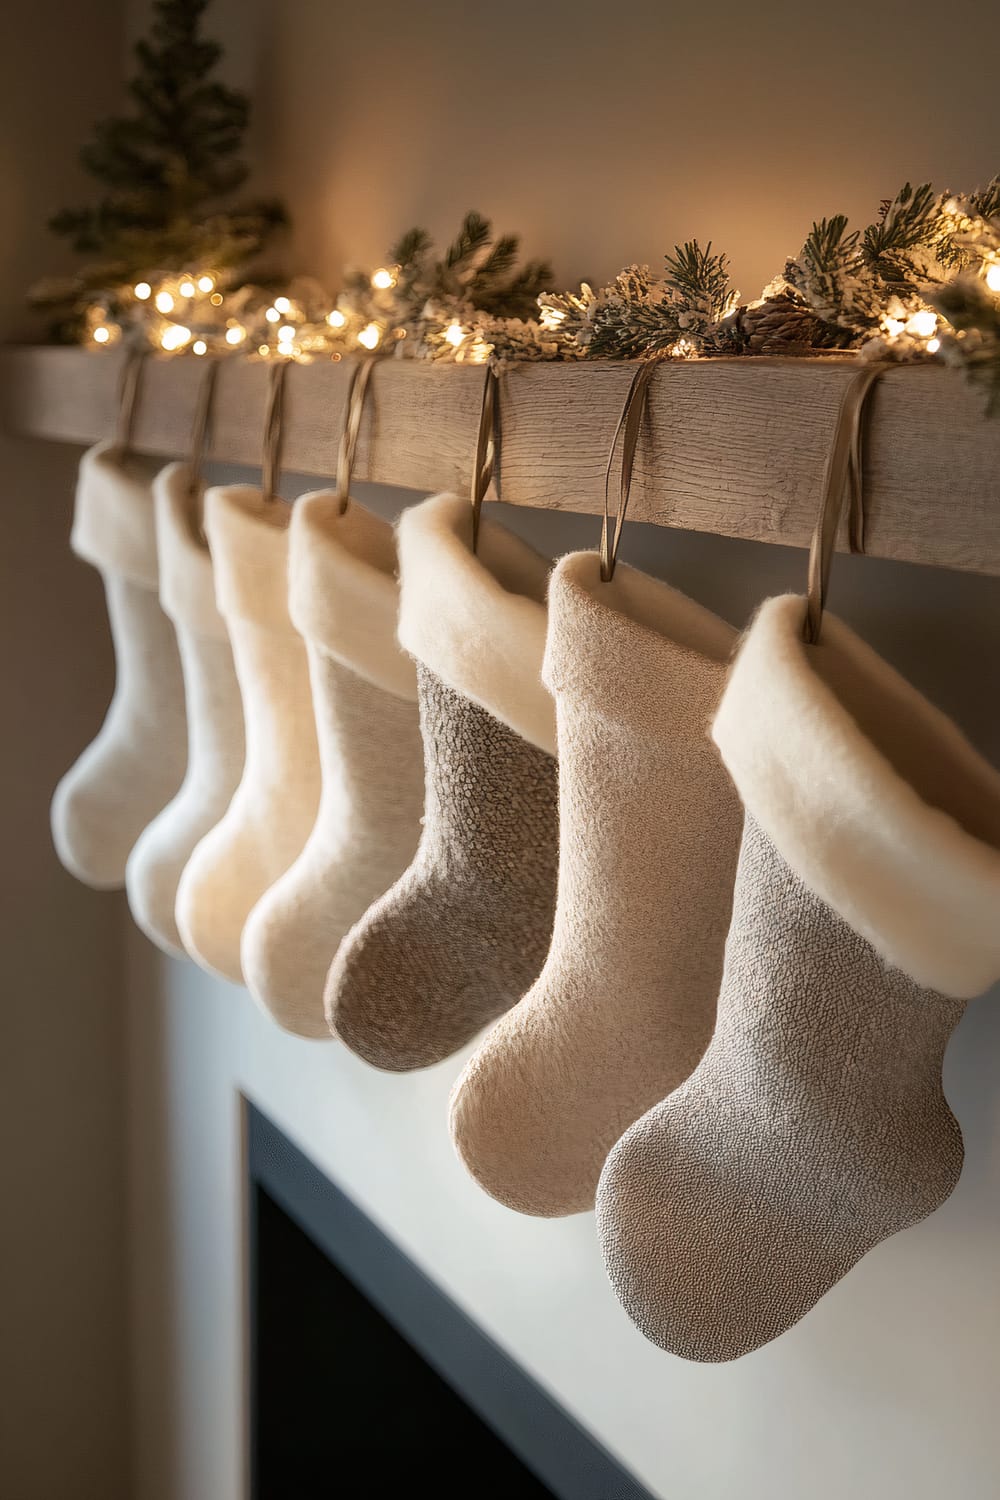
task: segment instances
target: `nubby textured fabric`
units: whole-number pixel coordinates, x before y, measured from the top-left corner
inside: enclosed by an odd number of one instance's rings
[[[217,603],[230,638],[244,713],[246,755],[241,781],[223,818],[197,845],[181,877],[176,906],[177,926],[186,950],[207,969],[241,983],[240,945],[244,923],[253,906],[299,855],[315,823],[320,793],[320,770],[305,645],[290,621],[287,595],[289,506],[248,485],[209,489],[205,503],[205,526],[213,561]]]
[[[81,881],[97,889],[119,889],[124,883],[127,858],[142,831],[178,790],[186,769],[186,732],[183,682],[176,635],[158,599],[157,537],[152,488],[155,467],[109,442],[90,449],[81,460],[71,541],[75,553],[101,571],[115,653],[116,677],[114,694],[100,733],[59,783],[52,801],[51,822],[54,843],[62,865]]]
[[[609,1275],[630,1316],[650,1340],[691,1360],[720,1361],[742,1356],[787,1330],[873,1246],[937,1209],[959,1180],[963,1153],[960,1130],[944,1098],[941,1073],[945,1045],[968,1000],[1000,976],[1000,778],[949,721],[841,622],[827,616],[818,646],[802,644],[805,600],[787,595],[764,604],[744,640],[714,724],[714,736],[746,807],[746,821],[715,1036],[693,1076],[636,1122],[610,1154],[599,1185],[598,1220]]]
[[[418,719],[416,669],[396,640],[399,594],[394,533],[391,525],[351,502],[341,515],[341,499],[328,491],[303,496],[293,507],[290,534],[289,608],[292,621],[306,642],[322,774],[322,792],[316,824],[299,858],[252,909],[242,936],[242,970],[251,992],[285,1029],[309,1037],[330,1037],[324,1010],[324,989],[329,965],[344,935],[409,865],[418,844],[423,803],[423,758]]]
[[[126,866],[126,884],[130,908],[139,927],[166,952],[185,955],[175,916],[177,890],[182,873],[197,843],[223,817],[241,776],[245,757],[242,705],[227,630],[217,608],[211,556],[201,530],[202,493],[188,464],[173,464],[162,470],[154,482],[160,602],[175,628],[183,672],[188,740],[187,768],[182,787],[139,837]]]
[[[556,1216],[590,1209],[607,1152],[633,1121],[692,1071],[710,1039],[714,1018],[741,823],[740,805],[707,735],[735,638],[732,627],[664,584],[619,564],[612,582],[601,582],[597,556],[581,552],[562,559],[552,577],[544,677],[555,698],[558,728],[560,859],[555,930],[545,966],[527,996],[492,1028],[452,1091],[451,1128],[456,1150],[476,1181],[501,1202],[523,1213]]]
[[[553,708],[539,677],[545,633],[545,592],[549,563],[489,518],[482,521],[477,554],[471,551],[471,514],[468,500],[444,494],[406,512],[400,522],[401,598],[399,641],[415,657],[426,772],[424,828],[413,864],[348,934],[331,968],[327,990],[329,1023],[350,1048],[377,1067],[399,1071],[428,1066],[452,1054],[523,993],[543,963],[551,932],[556,887],[557,805]]]

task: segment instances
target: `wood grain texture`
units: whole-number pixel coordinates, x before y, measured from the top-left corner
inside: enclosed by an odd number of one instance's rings
[[[629,517],[693,530],[805,548],[811,535],[839,399],[854,362],[834,359],[738,359],[667,363],[654,376],[636,462]],[[881,380],[872,398],[865,467],[868,552],[883,557],[1000,575],[1000,420],[984,417],[982,399],[954,372],[930,366],[892,368]],[[499,494],[506,503],[595,514],[602,508],[606,455],[632,374],[632,365],[597,361],[579,365],[531,364],[509,371],[501,380]],[[356,478],[427,491],[466,486],[473,454],[484,373],[482,368],[387,361],[376,368],[359,444]],[[120,356],[59,347],[3,350],[0,362],[5,423],[10,430],[42,438],[87,443],[114,430]],[[351,361],[290,367],[287,380],[284,464],[287,470],[327,477],[333,475],[350,378]],[[135,430],[136,447],[151,454],[181,455],[188,447],[201,363],[184,358],[148,361]],[[233,358],[220,370],[211,458],[256,465],[267,390],[267,364]]]

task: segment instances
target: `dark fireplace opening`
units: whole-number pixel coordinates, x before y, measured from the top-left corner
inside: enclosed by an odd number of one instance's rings
[[[247,1105],[251,1386],[251,1492],[254,1500],[391,1500],[423,1492],[449,1500],[652,1500],[647,1491],[472,1321],[259,1111]]]
[[[257,1188],[258,1270],[262,1285],[274,1288],[262,1301],[258,1326],[258,1452],[259,1500],[339,1494],[347,1496],[409,1496],[425,1478],[432,1494],[476,1495],[481,1500],[551,1500],[553,1492],[532,1473],[265,1192]]]

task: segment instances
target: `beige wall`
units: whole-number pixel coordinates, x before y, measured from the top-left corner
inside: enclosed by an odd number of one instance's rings
[[[69,450],[4,440],[0,444],[5,514],[0,566],[0,700],[5,705],[0,747],[0,976],[0,1491],[11,1500],[127,1500],[128,1429],[126,1378],[121,940],[122,903],[78,887],[57,865],[48,832],[48,803],[56,780],[97,728],[111,688],[111,663],[102,592],[97,575],[71,558],[67,545],[76,454]],[[50,213],[85,189],[75,153],[94,116],[112,107],[118,95],[121,15],[114,1],[81,7],[68,0],[34,0],[5,26],[0,73],[0,335],[26,337],[38,326],[25,309],[24,290],[41,271],[70,263],[43,227]]]

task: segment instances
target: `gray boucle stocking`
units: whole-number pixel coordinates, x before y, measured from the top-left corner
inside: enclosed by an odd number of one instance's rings
[[[731,1360],[769,1341],[795,1323],[875,1244],[927,1216],[945,1200],[957,1183],[964,1155],[960,1130],[942,1094],[943,1050],[965,1006],[922,987],[893,967],[795,876],[751,817],[746,821],[715,1037],[696,1073],[624,1135],[605,1167],[599,1190],[599,1225],[611,1280],[631,1317],[650,1340],[691,1360]]]
[[[598,1187],[598,1223],[610,1277],[631,1318],[652,1341],[691,1360],[720,1361],[744,1355],[789,1329],[874,1245],[932,1213],[953,1191],[963,1163],[962,1135],[942,1093],[943,1052],[967,1001],[1000,977],[1000,778],[953,724],[841,622],[827,616],[818,646],[801,640],[805,601],[788,595],[765,603],[744,638],[714,721],[713,735],[743,801],[746,815],[715,1035],[693,1075],[628,1129],[609,1156]]]
[[[397,1071],[424,1067],[449,1056],[522,996],[543,964],[551,936],[557,877],[556,761],[418,663],[418,688],[426,770],[426,805],[423,834],[414,863],[347,936],[331,969],[326,992],[331,1028],[352,1050],[377,1067]]]

